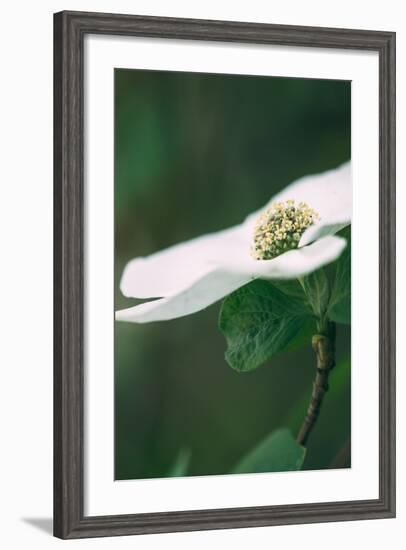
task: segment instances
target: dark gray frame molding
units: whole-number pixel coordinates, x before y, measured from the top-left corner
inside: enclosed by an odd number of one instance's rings
[[[54,332],[54,535],[64,539],[73,538],[260,526],[395,517],[395,33],[389,32],[291,26],[78,12],[61,12],[54,15]],[[380,267],[380,327],[379,360],[380,369],[379,466],[379,499],[373,500],[305,504],[89,517],[83,511],[84,476],[83,469],[83,280],[83,39],[86,34],[98,34],[270,44],[374,51],[379,53],[380,105]]]

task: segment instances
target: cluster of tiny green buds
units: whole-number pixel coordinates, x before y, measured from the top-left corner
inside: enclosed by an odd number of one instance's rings
[[[305,230],[316,222],[320,218],[318,213],[303,202],[297,203],[293,200],[288,200],[284,202],[273,203],[268,209],[261,214],[256,224],[254,234],[254,243],[252,247],[251,253],[254,259],[261,260],[267,260],[272,259],[289,250],[297,248],[301,237]]]

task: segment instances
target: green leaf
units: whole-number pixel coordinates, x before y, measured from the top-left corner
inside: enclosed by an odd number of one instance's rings
[[[258,367],[287,346],[308,320],[311,312],[304,302],[288,296],[279,290],[269,282],[258,279],[242,287],[230,295],[224,300],[220,311],[219,326],[226,338],[228,346],[225,356],[227,361],[231,367],[240,372],[250,371]]]
[[[319,319],[323,318],[327,310],[330,297],[330,289],[328,279],[325,270],[321,268],[307,275],[302,278],[302,285],[308,301],[316,317]]]
[[[178,454],[175,461],[168,471],[167,476],[170,477],[180,477],[186,475],[189,466],[191,455],[190,450],[186,449],[181,449]]]
[[[298,332],[283,349],[279,350],[282,352],[294,351],[301,348],[305,346],[311,346],[312,339],[313,335],[317,332],[316,321],[314,317],[309,317],[303,320],[302,325]]]
[[[302,301],[306,298],[303,288],[298,279],[289,279],[287,280],[272,280],[272,285],[288,296],[295,298]]]
[[[280,429],[273,432],[241,460],[233,470],[232,473],[250,473],[292,471],[299,470],[303,464],[306,452],[305,448],[296,442],[291,433],[288,429]]]
[[[288,280],[272,281],[272,284],[284,293],[303,302],[306,302],[316,318],[321,319],[325,316],[330,298],[330,284],[325,269],[322,268],[298,279]]]
[[[349,228],[346,233],[347,242],[347,246],[338,260],[336,266],[336,270],[328,311],[328,317],[333,321],[345,324],[351,324],[351,232]]]

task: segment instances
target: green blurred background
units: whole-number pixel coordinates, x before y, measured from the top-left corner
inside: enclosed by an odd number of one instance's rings
[[[351,82],[322,80],[115,69],[115,309],[132,306],[137,301],[124,298],[119,291],[120,278],[126,262],[137,256],[147,255],[178,242],[240,223],[247,214],[263,206],[273,194],[298,177],[332,168],[350,158]],[[225,474],[248,452],[274,429],[286,426],[296,432],[305,415],[314,375],[314,357],[309,345],[300,350],[283,354],[254,372],[242,374],[233,371],[224,360],[225,340],[217,327],[219,303],[194,315],[171,321],[146,324],[115,323],[115,479],[166,477],[181,453],[190,453],[188,475]],[[330,387],[317,425],[312,434],[304,467],[308,469],[349,466],[350,416],[350,329],[339,325],[337,336],[338,367],[332,372]]]

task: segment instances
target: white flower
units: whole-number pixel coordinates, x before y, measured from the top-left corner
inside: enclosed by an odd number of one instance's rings
[[[278,194],[262,209],[248,216],[242,224],[178,244],[144,258],[135,258],[126,265],[119,287],[125,296],[135,298],[160,298],[116,312],[116,320],[142,323],[154,321],[167,320],[192,314],[209,306],[255,278],[270,279],[293,279],[311,272],[335,260],[346,246],[346,240],[333,234],[351,223],[352,199],[350,163],[318,175],[306,176],[291,184]],[[259,215],[275,202],[303,203],[317,213],[312,224],[301,235],[297,248],[283,253],[271,259],[261,260],[252,257],[253,238]]]

